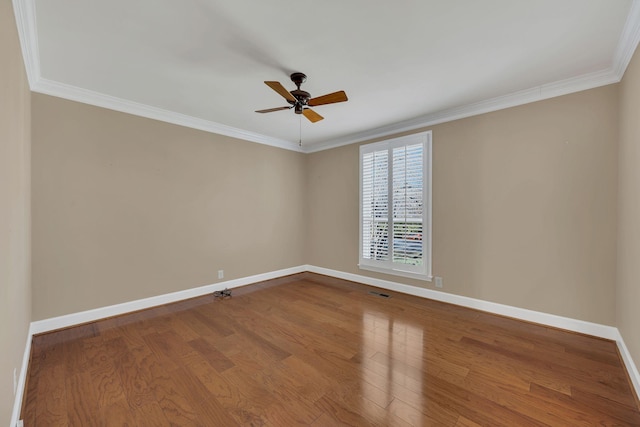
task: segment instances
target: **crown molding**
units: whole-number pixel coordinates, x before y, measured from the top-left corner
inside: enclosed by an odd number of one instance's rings
[[[614,55],[610,68],[508,94],[490,99],[436,112],[397,123],[301,147],[296,142],[284,140],[163,109],[41,78],[36,20],[35,0],[12,0],[28,79],[32,91],[170,123],[298,152],[311,153],[356,143],[422,129],[434,125],[555,97],[620,82],[640,40],[640,0],[633,0]]]
[[[276,138],[167,110],[127,100],[66,84],[42,78],[40,66],[39,55],[35,0],[12,0],[25,67],[30,88],[34,92],[41,93],[83,103],[191,128],[195,129],[298,152],[303,151],[297,143]]]
[[[440,111],[401,122],[322,142],[304,148],[304,153],[312,153],[355,143],[366,141],[421,129],[438,124],[513,107],[602,86],[617,83],[621,81],[628,65],[640,41],[640,0],[632,0],[630,8],[610,68],[555,82],[466,105]]]
[[[40,78],[30,89],[35,92],[58,97],[78,102],[152,119],[235,138],[294,151],[302,151],[298,145],[292,142],[244,130],[183,114],[112,96],[49,80]]]
[[[40,77],[40,67],[35,5],[35,0],[13,0],[12,2],[22,53],[28,81],[31,89]]]
[[[618,78],[618,81],[622,80],[625,71],[637,47],[640,40],[640,0],[633,0],[625,24],[623,28],[613,60],[613,65],[612,69]]]
[[[422,129],[426,127],[499,110],[526,104],[568,94],[619,82],[620,78],[610,69],[607,69],[519,91],[498,97],[440,111],[408,120],[335,139],[315,144],[306,148],[305,152],[310,153],[374,139]]]

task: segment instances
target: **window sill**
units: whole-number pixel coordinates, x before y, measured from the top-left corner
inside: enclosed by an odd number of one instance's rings
[[[365,270],[389,275],[398,276],[414,279],[431,282],[433,280],[433,276],[431,275],[417,273],[400,270],[383,268],[371,266],[370,265],[358,264],[358,266],[361,270]]]

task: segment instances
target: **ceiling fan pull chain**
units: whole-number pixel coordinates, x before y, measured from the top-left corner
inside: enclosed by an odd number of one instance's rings
[[[301,148],[302,144],[302,119],[301,121],[302,116],[300,114],[299,119],[299,145]]]

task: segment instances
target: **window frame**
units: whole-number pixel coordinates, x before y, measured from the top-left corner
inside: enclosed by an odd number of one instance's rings
[[[363,270],[428,281],[432,281],[432,151],[432,130],[389,139],[374,143],[361,145],[359,149],[359,201],[358,222],[359,226],[358,267]],[[393,261],[393,257],[391,253],[391,260],[381,261],[363,258],[363,160],[365,155],[373,152],[386,150],[388,154],[388,172],[391,177],[393,170],[393,148],[419,144],[423,145],[423,210],[422,214],[423,232],[422,246],[423,260],[423,268],[418,271],[414,268],[402,269],[402,264]],[[389,217],[392,217],[393,200],[388,200]],[[389,195],[392,194],[393,182],[388,180]],[[393,237],[388,238],[393,242]]]

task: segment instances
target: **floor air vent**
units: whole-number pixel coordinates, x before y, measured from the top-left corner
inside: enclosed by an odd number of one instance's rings
[[[371,296],[372,295],[384,298],[390,298],[390,295],[388,294],[378,292],[374,291],[370,291],[368,292]]]

